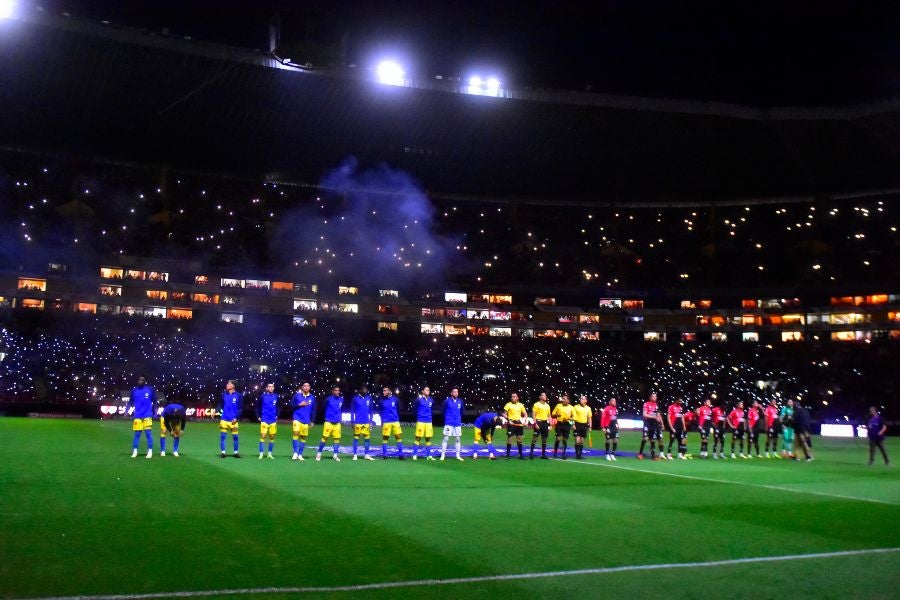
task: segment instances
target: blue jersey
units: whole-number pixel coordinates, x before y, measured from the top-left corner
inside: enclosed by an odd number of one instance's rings
[[[447,397],[444,402],[443,410],[444,414],[444,422],[445,426],[453,426],[455,427],[462,426],[462,410],[464,402],[462,398],[457,398]]]
[[[260,398],[260,405],[258,411],[258,415],[262,423],[272,424],[277,422],[278,410],[278,394],[274,393],[264,392]]]
[[[336,396],[332,394],[325,399],[325,422],[332,423],[341,423],[342,412],[342,408],[344,400],[342,396]]]
[[[361,396],[357,394],[352,398],[352,422],[355,424],[365,425],[370,423],[371,419],[371,405],[372,401],[370,395]]]
[[[303,395],[302,392],[298,392],[293,396],[292,405],[295,409],[293,415],[293,420],[297,421],[304,424],[310,424],[312,420],[312,415],[315,409],[315,397],[313,394]],[[298,406],[304,402],[309,402],[309,404],[302,406]]]
[[[388,396],[390,397],[382,398],[381,403],[381,417],[382,423],[388,423],[399,422],[398,399],[393,395]]]
[[[163,409],[162,416],[165,417],[170,416],[177,411],[184,413],[184,406],[180,404],[175,403],[169,404]]]
[[[129,402],[134,408],[133,418],[138,419],[153,418],[153,410],[152,406],[155,398],[155,393],[152,387],[146,385],[139,387],[133,387]]]
[[[419,396],[416,401],[416,422],[431,423],[432,421],[432,409],[433,401],[431,396]]]
[[[489,413],[484,413],[478,416],[474,423],[474,426],[479,429],[483,429],[485,427],[493,424],[498,414],[491,412],[487,412]]]
[[[235,392],[230,393],[226,392],[223,392],[222,397],[222,402],[220,408],[221,412],[220,419],[226,421],[232,421],[236,420],[240,417],[243,407],[242,398],[242,394]]]

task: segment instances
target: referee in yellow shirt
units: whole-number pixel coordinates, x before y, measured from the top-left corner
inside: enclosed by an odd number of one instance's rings
[[[511,451],[511,441],[514,436],[516,438],[518,450],[518,459],[525,460],[523,453],[523,438],[524,422],[527,417],[527,411],[523,404],[519,401],[519,395],[515,392],[511,394],[511,399],[504,407],[504,413],[508,421],[507,430],[507,436],[506,459],[509,460]]]
[[[548,459],[546,452],[547,441],[549,434],[549,423],[551,408],[548,402],[546,393],[542,392],[539,396],[539,400],[532,406],[532,417],[534,420],[534,426],[530,450],[530,459],[534,459],[534,453],[537,440],[539,436],[541,440],[541,459]]]
[[[584,440],[588,435],[591,428],[592,413],[590,408],[587,404],[588,400],[586,395],[581,395],[579,399],[579,404],[574,406],[573,415],[575,430],[576,441],[575,445],[576,455],[576,459],[584,459],[583,454]]]
[[[551,416],[555,423],[555,440],[553,454],[555,459],[561,442],[563,447],[562,458],[563,460],[567,459],[567,451],[568,441],[571,431],[574,408],[571,406],[568,394],[563,394],[558,404],[553,409]]]

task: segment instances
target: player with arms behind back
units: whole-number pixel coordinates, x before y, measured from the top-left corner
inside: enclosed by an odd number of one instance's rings
[[[399,420],[399,401],[396,396],[392,394],[389,386],[384,386],[382,392],[383,396],[381,400],[382,442],[382,459],[387,459],[387,445],[389,437],[393,434],[396,440],[399,460],[404,460],[402,440],[402,432]]]
[[[228,432],[232,433],[233,451],[233,456],[240,459],[239,448],[239,419],[243,409],[243,395],[235,391],[235,386],[234,381],[229,380],[226,385],[225,390],[222,394],[219,408],[220,418],[219,426],[220,432],[220,457],[225,459],[226,455],[225,445]]]
[[[325,399],[325,418],[322,435],[315,458],[316,461],[320,461],[323,449],[328,438],[332,438],[333,460],[339,462],[341,430],[342,409],[344,400],[339,386],[335,385],[332,389],[332,393]]]
[[[265,444],[268,439],[268,459],[273,459],[274,442],[277,431],[278,403],[279,398],[275,391],[274,383],[268,383],[264,391],[260,397],[257,409],[257,414],[260,425],[259,459],[264,459],[264,454]]]
[[[152,425],[153,411],[153,404],[155,400],[155,390],[147,384],[144,376],[140,376],[137,381],[137,385],[132,390],[128,403],[128,407],[133,408],[133,447],[132,458],[137,457],[138,449],[142,431],[146,437],[147,449],[146,458],[152,458],[153,450]]]
[[[372,399],[368,392],[368,387],[364,385],[359,388],[358,392],[353,398],[351,402],[351,414],[353,429],[353,461],[357,460],[359,439],[362,438],[364,442],[363,458],[366,460],[374,460],[369,453],[370,448]]]
[[[718,401],[712,409],[713,435],[714,436],[713,449],[713,458],[725,458],[724,450],[725,436],[727,417],[724,410]],[[716,452],[717,446],[719,450],[718,455]]]
[[[433,400],[430,394],[430,387],[424,386],[415,403],[416,411],[416,419],[413,458],[414,461],[418,459],[420,448],[420,440],[424,439],[424,452],[427,460],[435,460],[431,453],[431,440],[433,436]]]
[[[461,442],[462,414],[464,402],[459,396],[459,392],[458,388],[452,388],[449,397],[446,398],[443,404],[444,423],[443,436],[440,459],[441,461],[445,460],[445,456],[447,449],[447,444],[450,437],[455,437],[455,446],[456,458],[459,462],[464,460],[461,455]]]
[[[736,458],[735,451],[736,442],[740,442],[739,446],[740,458],[749,458],[743,453],[743,449],[745,430],[745,418],[743,401],[739,401],[728,415],[727,420],[727,424],[732,430],[731,457],[732,459]]]

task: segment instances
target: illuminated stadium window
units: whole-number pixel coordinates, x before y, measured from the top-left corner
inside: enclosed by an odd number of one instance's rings
[[[19,278],[18,281],[18,290],[35,291],[39,291],[43,292],[46,291],[47,283],[45,279]]]
[[[68,268],[67,264],[59,263],[52,262],[48,264],[48,271],[52,273],[63,273],[67,272]]]
[[[244,282],[245,289],[258,290],[270,290],[270,281],[266,280],[246,279]]]
[[[8,298],[1,296],[0,297],[0,307],[8,307],[10,306],[10,302]]]
[[[708,309],[712,308],[712,300],[708,299],[702,299],[697,301],[697,307],[701,309]]]
[[[75,306],[77,312],[93,314],[97,313],[97,303],[77,303]]]
[[[43,310],[45,305],[44,300],[38,299],[33,299],[27,298],[21,300],[20,307],[25,308]]]
[[[446,318],[450,320],[456,320],[458,321],[466,319],[466,309],[446,309],[445,312]]]
[[[622,302],[622,307],[626,309],[643,309],[645,304],[644,300],[627,299]]]
[[[511,313],[507,311],[490,311],[489,314],[491,320],[508,321],[512,320],[511,319]]]
[[[804,325],[805,321],[804,315],[800,314],[786,314],[782,316],[782,322],[786,325]]]
[[[421,308],[421,316],[428,318],[445,318],[445,310],[436,308],[426,308]]]
[[[805,338],[802,331],[782,331],[781,334],[781,342],[788,342],[801,341]]]
[[[194,279],[195,279],[195,284],[198,285],[208,285],[209,281],[209,277],[206,275],[196,275]]]
[[[564,324],[575,323],[577,319],[575,315],[569,314],[563,314],[559,315],[557,319],[559,323]]]
[[[598,304],[600,308],[609,309],[618,309],[622,308],[622,300],[614,298],[601,298]]]
[[[480,303],[485,304],[489,303],[490,297],[488,294],[473,293],[468,295],[468,303]]]
[[[398,323],[388,322],[378,322],[377,327],[377,331],[397,331],[398,327]]]
[[[301,283],[299,284],[294,284],[294,292],[297,294],[305,294],[303,293],[318,294],[318,284],[305,284]]]
[[[222,296],[221,300],[222,304],[227,305],[239,305],[239,297],[233,296]]]
[[[690,332],[682,332],[681,335],[681,341],[684,342],[695,342],[697,338],[696,337],[696,333]]]
[[[219,299],[219,295],[213,295],[202,293],[192,293],[192,301],[196,303],[211,304],[217,304]]]
[[[101,296],[122,296],[122,287],[120,286],[104,285],[99,287],[99,292]]]
[[[273,281],[271,289],[274,291],[285,292],[292,292],[294,287],[292,282],[277,281]]]
[[[783,319],[781,315],[768,315],[767,319],[770,325],[780,325],[783,323]]]
[[[305,311],[313,311],[318,309],[318,303],[316,300],[304,299],[294,299],[293,308],[296,312],[298,310]]]
[[[870,341],[873,336],[871,331],[837,331],[831,333],[831,339],[834,341]]]
[[[531,338],[535,337],[535,330],[530,328],[524,328],[517,330],[518,336],[525,338]]]
[[[337,308],[338,312],[345,313],[358,313],[359,309],[359,304],[338,303]]]
[[[900,322],[900,312],[895,312],[891,311],[893,312],[888,312],[888,320],[898,322]]]
[[[741,315],[741,326],[754,326],[760,324],[761,318],[754,315]]]
[[[744,332],[740,335],[742,335],[742,341],[747,342],[759,342],[759,334],[756,332]]]
[[[167,317],[170,319],[192,319],[192,309],[173,308],[168,309]]]
[[[599,324],[599,316],[595,314],[579,314],[578,317],[578,324]]]
[[[887,294],[877,294],[865,296],[865,304],[873,305],[884,304],[889,303],[889,298]]]
[[[489,331],[489,336],[502,337],[511,337],[511,328],[507,327],[491,327]]]
[[[696,303],[692,300],[682,300],[680,303],[680,308],[683,309],[695,309],[697,308]]]
[[[359,292],[358,287],[350,286],[338,286],[338,295],[357,295]]]
[[[444,295],[445,302],[452,303],[467,303],[467,295],[463,293],[446,292]]]
[[[466,335],[467,331],[466,326],[462,325],[445,325],[444,332],[447,335]]]
[[[122,279],[124,274],[124,270],[119,267],[100,267],[100,277],[104,279]]]
[[[121,307],[117,305],[112,305],[100,304],[97,310],[98,314],[118,315],[121,311]]]
[[[468,325],[467,328],[467,335],[476,336],[485,336],[489,335],[489,328],[484,326]]]
[[[643,336],[644,342],[659,342],[666,341],[666,332],[644,332]]]
[[[823,313],[810,313],[806,315],[806,320],[808,324],[825,323],[830,323],[830,315]]]
[[[121,309],[121,314],[128,316],[143,316],[145,312],[144,307],[134,306],[122,306]]]
[[[130,269],[125,271],[124,278],[128,280],[143,280],[147,277],[144,271],[136,270],[132,270]]]
[[[147,307],[144,311],[144,315],[149,317],[160,318],[166,318],[167,315],[165,307]]]
[[[556,298],[552,297],[536,297],[534,301],[534,306],[556,306]]]
[[[626,318],[626,324],[631,325],[641,325],[644,321],[644,316],[640,315],[628,315]]]
[[[599,332],[593,331],[580,331],[578,335],[580,339],[586,340],[590,340],[594,341],[600,339],[600,335]]]
[[[491,294],[489,297],[489,302],[492,304],[512,304],[512,295],[506,294]]]
[[[241,288],[241,289],[245,287],[245,281],[241,279],[223,278],[220,281],[221,287],[226,288]]]
[[[188,294],[183,291],[171,291],[171,299],[174,301],[186,301],[188,298]]]
[[[711,338],[712,341],[717,342],[727,342],[728,338],[728,334],[723,332],[713,332]]]
[[[841,297],[831,297],[830,302],[832,306],[857,306],[863,303],[863,296],[843,296]]]
[[[399,293],[398,290],[378,289],[379,297],[399,297]]]
[[[422,323],[420,326],[420,332],[428,334],[443,334],[443,325],[434,323]]]
[[[475,320],[490,320],[490,311],[486,310],[478,310],[470,309],[465,311],[467,318]]]
[[[836,325],[857,324],[869,320],[868,315],[864,315],[860,313],[836,313],[831,315],[831,324]]]
[[[241,313],[222,313],[220,316],[220,321],[226,323],[236,323],[238,324],[243,323],[243,319],[244,315]]]
[[[307,319],[303,317],[298,316],[294,316],[292,322],[293,325],[299,327],[315,327],[317,323],[316,319]]]
[[[145,294],[148,299],[164,301],[168,299],[168,292],[161,290],[145,290]]]
[[[169,278],[169,273],[165,272],[160,272],[148,271],[146,274],[146,280],[156,282],[168,282]]]
[[[758,301],[754,299],[743,299],[741,302],[741,307],[744,308],[757,308],[758,306]]]

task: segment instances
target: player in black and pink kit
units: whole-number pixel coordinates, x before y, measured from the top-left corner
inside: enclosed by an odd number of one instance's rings
[[[676,398],[675,402],[669,406],[667,413],[667,418],[670,432],[667,453],[667,459],[672,460],[671,448],[674,440],[677,440],[678,456],[679,459],[685,459],[686,449],[685,441],[686,437],[686,428],[684,420],[683,401],[681,398]]]
[[[762,416],[762,410],[760,404],[755,399],[747,413],[747,430],[748,434],[747,449],[747,455],[752,457],[751,450],[755,448],[756,458],[762,458],[759,447],[759,437],[765,432],[763,428],[765,422]]]
[[[697,424],[701,438],[701,446],[700,455],[702,459],[708,457],[708,442],[712,428],[712,416],[713,410],[711,404],[711,400],[707,398],[701,406],[696,410],[697,420]]]
[[[748,458],[743,452],[743,448],[745,429],[745,417],[743,401],[739,401],[729,414],[727,420],[727,424],[732,430],[731,459],[736,458],[735,451],[736,442],[740,442],[739,446],[740,458]]]
[[[713,444],[713,458],[725,458],[724,451],[724,446],[726,423],[726,415],[724,409],[717,403],[712,409],[712,420],[714,441]],[[718,447],[718,455],[716,451]]]
[[[651,393],[648,401],[644,403],[642,411],[643,421],[643,434],[639,452],[637,456],[638,459],[643,459],[645,446],[649,439],[650,443],[651,459],[657,460],[655,449],[657,443],[659,446],[659,451],[662,456],[663,451],[662,444],[662,423],[657,402],[657,397],[656,393]]]

